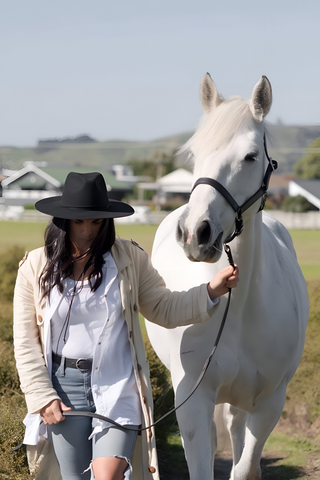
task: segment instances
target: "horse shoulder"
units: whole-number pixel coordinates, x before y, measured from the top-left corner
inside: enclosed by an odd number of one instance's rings
[[[297,319],[300,340],[304,342],[304,337],[309,315],[309,302],[307,285],[298,263],[297,258],[292,239],[287,229],[278,221],[264,212],[263,217],[265,245],[266,246],[268,263],[270,263],[270,259],[274,256],[276,261],[272,263],[272,269],[269,269],[269,274],[271,273],[273,277],[273,289],[277,284],[281,299],[286,298],[286,302],[281,307],[282,301],[278,306],[280,310],[285,305],[285,310],[293,309],[294,314],[288,317],[284,314],[281,320],[283,326],[288,320],[292,328],[293,317]]]
[[[274,238],[282,247],[286,247],[294,256],[296,260],[296,254],[291,236],[287,229],[280,222],[270,215],[264,212],[262,217],[264,226],[266,227],[269,232]]]

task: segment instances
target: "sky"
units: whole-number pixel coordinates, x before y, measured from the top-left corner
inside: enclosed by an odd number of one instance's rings
[[[117,139],[146,141],[194,130],[202,114],[199,92],[200,83],[206,72],[210,73],[219,91],[225,98],[236,94],[249,99],[254,86],[262,75],[267,75],[273,87],[273,105],[267,119],[271,123],[309,125],[320,124],[320,0],[218,0],[0,0],[0,146],[36,146],[38,139],[57,138],[87,134],[100,141]]]

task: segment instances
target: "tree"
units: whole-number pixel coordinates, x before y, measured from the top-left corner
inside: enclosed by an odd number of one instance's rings
[[[309,211],[314,211],[318,209],[307,200],[307,199],[300,195],[298,195],[293,197],[287,196],[284,200],[281,207],[282,210],[290,212],[303,213]]]
[[[140,176],[146,176],[150,177],[154,180],[158,179],[157,178],[172,172],[175,168],[174,163],[175,159],[174,156],[174,152],[170,155],[163,152],[155,152],[151,159],[139,160],[130,160],[127,162],[132,168],[135,175]]]
[[[320,179],[320,137],[313,142],[311,144],[307,149],[307,154],[303,157],[296,163],[294,167],[294,171],[297,176],[301,178],[316,179]]]

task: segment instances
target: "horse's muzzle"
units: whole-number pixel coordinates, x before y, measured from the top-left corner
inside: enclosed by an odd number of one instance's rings
[[[209,220],[203,220],[199,222],[194,231],[190,232],[186,225],[185,220],[182,216],[178,223],[176,234],[177,243],[183,248],[185,254],[190,261],[197,262],[203,261],[204,262],[213,263],[218,261],[221,255],[222,249],[222,240],[223,232],[221,232],[214,238],[213,230]]]

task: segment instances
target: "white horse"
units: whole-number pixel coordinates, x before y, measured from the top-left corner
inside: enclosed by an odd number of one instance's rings
[[[227,403],[229,430],[233,452],[232,480],[257,480],[261,478],[260,461],[264,444],[280,417],[286,397],[286,387],[298,367],[303,349],[309,309],[306,285],[298,264],[290,235],[281,223],[259,210],[263,199],[253,196],[261,187],[270,160],[264,147],[265,126],[264,117],[269,112],[272,101],[271,85],[264,75],[255,86],[250,101],[234,96],[224,101],[208,73],[201,83],[201,99],[205,114],[203,120],[193,136],[182,149],[194,158],[194,180],[208,176],[220,184],[199,183],[192,193],[188,204],[170,214],[159,227],[154,243],[152,261],[171,289],[182,290],[210,280],[217,271],[228,265],[226,256],[222,254],[222,246],[233,231],[237,216],[237,235],[241,226],[241,210],[236,215],[237,206],[245,204],[243,216],[243,232],[230,243],[234,259],[240,270],[240,283],[232,292],[230,309],[221,339],[211,363],[199,387],[192,396],[176,413],[182,437],[191,480],[212,480],[216,438],[213,415],[216,404]],[[225,295],[219,301],[210,320],[206,323],[168,330],[147,322],[148,335],[157,354],[171,372],[176,405],[180,404],[191,391],[211,350],[219,328],[227,300]],[[226,189],[232,198],[227,198]]]

